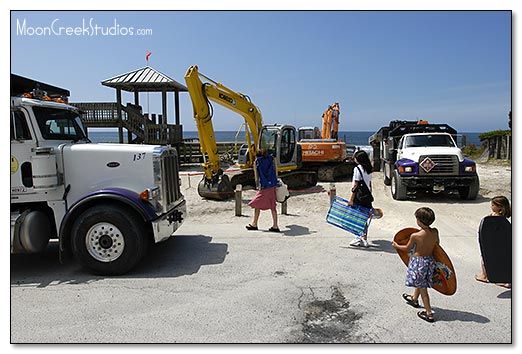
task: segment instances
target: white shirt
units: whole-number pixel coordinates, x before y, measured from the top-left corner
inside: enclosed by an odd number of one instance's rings
[[[352,189],[355,185],[355,181],[359,181],[363,178],[365,182],[369,189],[371,190],[371,174],[368,174],[361,165],[358,165],[358,166],[354,168],[353,174],[352,185]],[[362,177],[361,175],[362,172]]]

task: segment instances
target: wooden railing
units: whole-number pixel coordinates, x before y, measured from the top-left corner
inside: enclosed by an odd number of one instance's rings
[[[144,140],[148,144],[163,144],[177,145],[182,142],[182,125],[162,124],[146,124],[144,132]]]
[[[70,104],[80,109],[82,114],[81,115],[82,121],[86,127],[118,127],[117,102],[83,102],[81,103],[72,103]],[[127,113],[122,112],[123,116]],[[123,119],[127,119],[124,116]]]
[[[509,135],[492,137],[485,140],[486,148],[488,150],[488,154],[489,158],[500,159],[512,159],[512,137],[510,133]]]
[[[192,163],[203,162],[203,156],[200,150],[200,145],[199,141],[186,141],[178,147],[178,151],[180,158],[180,163]],[[241,143],[237,143],[237,150],[235,142],[216,142],[218,154],[222,160],[231,160],[229,159],[237,160],[238,156],[238,152],[241,145]]]
[[[129,131],[137,137],[132,142],[136,143],[155,144],[167,145],[165,144],[178,145],[182,143],[182,126],[171,124],[157,124],[146,116],[142,115],[140,107],[132,104],[128,104],[125,106],[121,106],[122,121],[121,122],[122,127]],[[116,102],[83,102],[81,103],[70,103],[80,109],[82,121],[86,128],[93,127],[120,127],[120,122],[118,119],[118,108]]]

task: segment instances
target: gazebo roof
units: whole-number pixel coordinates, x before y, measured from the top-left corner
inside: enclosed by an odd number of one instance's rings
[[[179,83],[158,71],[148,66],[102,81],[102,85],[130,92],[156,92],[169,91],[186,92],[188,91],[187,87]]]

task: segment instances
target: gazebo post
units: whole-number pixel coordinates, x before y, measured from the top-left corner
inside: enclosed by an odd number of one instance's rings
[[[116,88],[117,111],[118,122],[119,142],[119,143],[123,143],[123,125],[122,120],[123,122],[122,115],[121,90]]]
[[[162,126],[163,124],[162,131],[162,141],[166,141],[166,137],[168,136],[167,127],[167,121],[168,123],[167,116],[167,94],[165,89],[163,89],[162,92]]]
[[[176,125],[180,125],[180,119],[179,102],[179,91],[177,90],[174,91],[175,97],[175,123]]]

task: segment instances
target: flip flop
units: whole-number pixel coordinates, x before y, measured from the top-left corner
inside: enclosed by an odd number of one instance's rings
[[[482,278],[481,276],[477,275],[475,275],[475,280],[480,281],[478,282],[489,283],[489,280],[486,278]]]
[[[495,283],[495,285],[503,287],[509,289],[511,289],[511,284],[509,283]]]
[[[246,229],[249,230],[258,230],[258,227],[257,226],[253,226],[250,224],[246,226]]]
[[[408,304],[416,308],[420,308],[418,301],[413,300],[413,298],[412,296],[405,293],[403,293],[402,296],[403,298],[407,303]]]
[[[280,229],[279,228],[275,228],[271,227],[270,226],[269,231],[274,232],[280,232]]]
[[[432,323],[434,322],[434,318],[433,313],[428,315],[426,311],[419,311],[417,314],[419,318],[420,318],[428,322]]]

